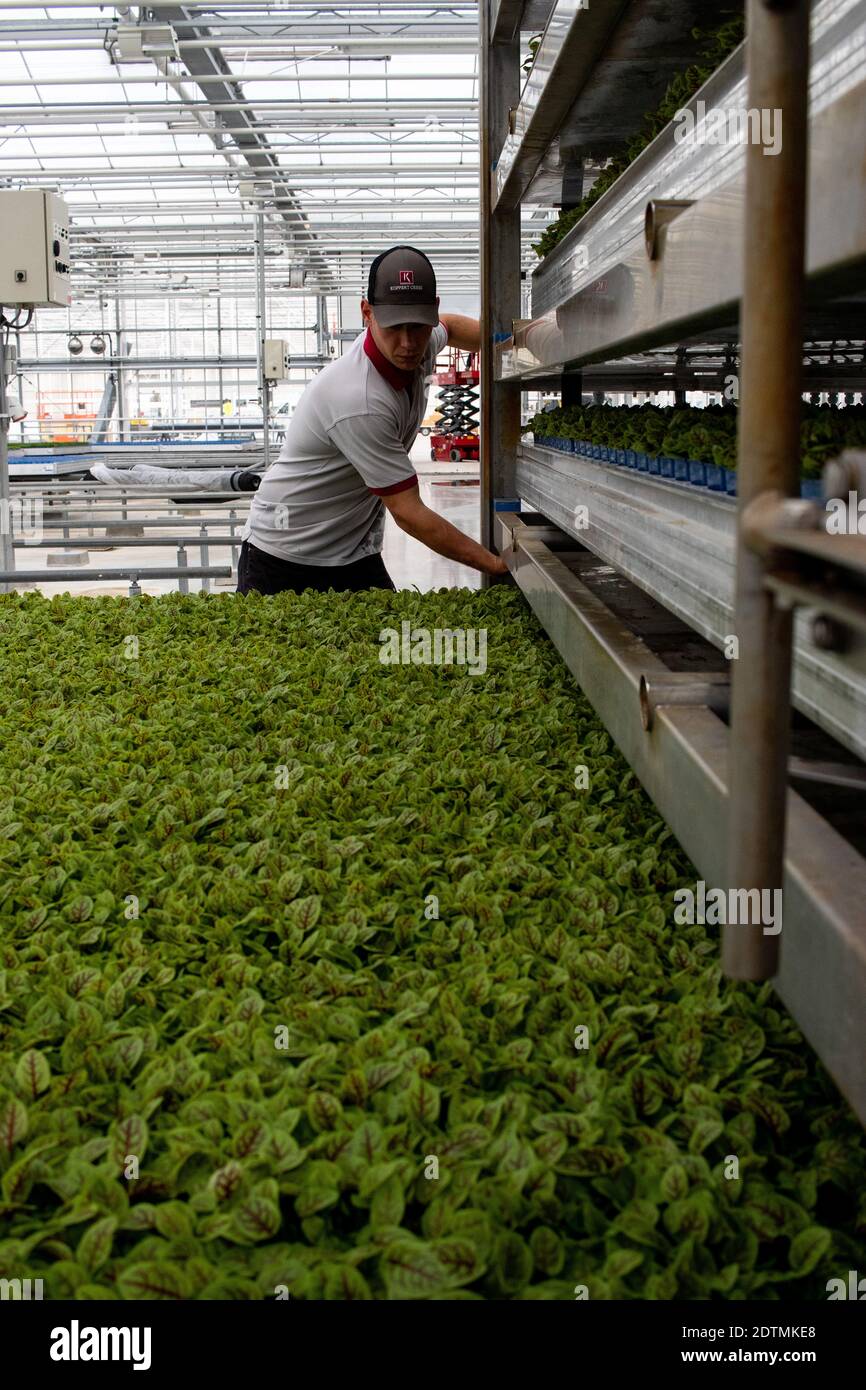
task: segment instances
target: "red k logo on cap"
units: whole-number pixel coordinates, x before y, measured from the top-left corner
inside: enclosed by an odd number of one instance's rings
[[[414,272],[411,270],[401,270],[399,273],[399,282],[402,284],[414,284]]]

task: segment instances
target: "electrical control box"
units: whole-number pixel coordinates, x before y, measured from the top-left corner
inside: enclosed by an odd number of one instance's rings
[[[264,341],[263,370],[264,378],[269,381],[281,381],[286,379],[288,375],[288,361],[287,344],[285,340],[277,339],[267,339]]]
[[[67,204],[54,193],[39,188],[19,191],[0,190],[0,306],[65,307],[71,303],[69,221]]]

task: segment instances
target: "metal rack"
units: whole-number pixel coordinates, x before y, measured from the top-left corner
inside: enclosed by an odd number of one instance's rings
[[[533,272],[528,319],[521,306],[521,204],[576,205],[572,184],[585,155],[612,152],[635,131],[634,101],[645,110],[672,72],[668,66],[645,87],[630,80],[651,62],[658,8],[642,0],[555,3],[532,70],[521,91],[521,31],[532,27],[527,6],[482,0],[482,300],[486,351],[482,359],[482,535],[507,555],[513,576],[616,741],[705,880],[721,887],[784,891],[782,944],[755,924],[724,928],[722,964],[731,978],[772,980],[857,1114],[866,1122],[866,864],[857,835],[842,834],[788,783],[790,778],[862,787],[866,726],[866,538],[828,535],[823,505],[799,499],[799,409],[804,390],[862,390],[863,295],[866,290],[866,174],[861,133],[866,126],[866,0],[747,0],[747,39],[688,104],[698,121],[715,111],[781,110],[785,137],[773,158],[755,144],[708,145],[676,139],[672,124],[660,133]],[[719,390],[734,363],[739,385],[738,500],[733,500],[520,441],[521,392],[553,388],[571,405],[589,391]],[[830,733],[841,767],[789,756],[791,706],[808,718],[814,748]],[[667,46],[674,65],[696,15],[686,2],[664,7]],[[866,459],[860,456],[824,476],[828,498],[850,484],[866,496]],[[728,662],[720,649],[731,634],[739,641],[739,658]]]
[[[5,512],[11,561],[0,572],[0,592],[20,584],[130,579],[130,594],[139,593],[138,580],[177,578],[179,593],[189,593],[189,578],[200,579],[202,591],[209,591],[211,579],[229,579],[237,564],[241,532],[246,521],[251,493],[205,491],[187,486],[53,482],[12,484]],[[139,561],[123,569],[90,568],[88,553],[139,548],[152,551],[169,550],[176,553],[176,566],[143,564]],[[49,552],[45,570],[22,569],[28,553]],[[212,566],[209,559],[213,549],[230,550],[231,566]],[[188,564],[187,547],[194,547],[201,553],[199,566]],[[208,510],[220,502],[227,505],[221,513]],[[80,562],[85,568],[70,568]]]

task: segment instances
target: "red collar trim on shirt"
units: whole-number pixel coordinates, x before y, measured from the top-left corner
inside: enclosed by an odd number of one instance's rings
[[[395,390],[408,390],[413,382],[415,373],[404,371],[394,366],[381,352],[374,340],[370,329],[368,328],[363,345],[363,350],[370,359],[377,370]]]

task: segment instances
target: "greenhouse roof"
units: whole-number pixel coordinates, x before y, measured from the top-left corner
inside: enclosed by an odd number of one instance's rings
[[[370,258],[391,241],[413,240],[432,256],[445,292],[476,291],[478,281],[477,13],[475,3],[433,5],[411,0],[378,0],[371,5],[275,3],[155,3],[144,9],[70,1],[50,7],[0,1],[0,188],[55,188],[70,206],[74,298],[140,296],[148,280],[195,294],[254,290],[252,243],[259,214],[263,217],[268,288],[323,293],[360,290]]]

